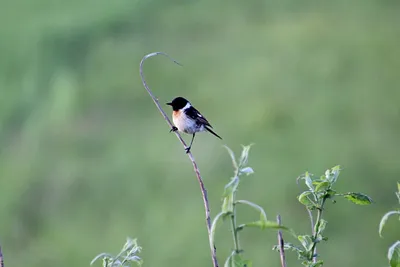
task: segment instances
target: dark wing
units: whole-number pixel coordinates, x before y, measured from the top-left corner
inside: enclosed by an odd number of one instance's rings
[[[192,106],[191,107],[186,109],[185,112],[186,115],[191,118],[197,121],[198,124],[202,124],[206,126],[212,127],[205,117],[196,109]]]

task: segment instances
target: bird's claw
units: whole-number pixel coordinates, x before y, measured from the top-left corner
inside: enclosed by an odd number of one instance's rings
[[[189,147],[185,148],[186,153],[189,153],[191,148],[192,147]]]
[[[170,131],[171,132],[175,132],[179,129],[177,127],[173,126]]]

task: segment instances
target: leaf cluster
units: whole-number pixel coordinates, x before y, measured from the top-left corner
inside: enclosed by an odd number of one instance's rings
[[[372,203],[372,199],[365,194],[352,192],[344,193],[339,193],[332,188],[337,181],[341,170],[339,165],[325,171],[325,174],[319,177],[316,177],[308,172],[298,177],[297,181],[302,180],[306,186],[307,189],[298,196],[298,201],[305,206],[309,213],[313,232],[307,235],[298,235],[297,239],[300,245],[296,245],[289,243],[284,243],[284,248],[296,252],[303,265],[309,267],[323,266],[323,260],[317,260],[316,245],[322,241],[326,241],[329,239],[323,234],[327,224],[326,220],[322,218],[324,208],[327,200],[330,199],[335,203],[334,197],[343,197],[356,204],[363,205],[367,205]],[[277,246],[273,248],[279,250]]]
[[[396,242],[389,247],[387,258],[388,256],[389,265],[392,267],[400,267],[400,240],[397,240]],[[383,229],[385,225],[389,218],[390,217],[395,216],[399,216],[399,220],[400,218],[400,211],[399,209],[397,210],[393,210],[388,212],[382,217],[379,225],[379,229],[378,231],[380,236],[383,237],[382,234]],[[398,200],[400,204],[400,183],[397,183],[397,190],[399,190],[395,193],[398,199]]]
[[[92,260],[90,264],[93,265],[97,260],[102,259],[103,267],[130,267],[134,264],[141,266],[142,262],[143,262],[141,258],[136,254],[140,253],[142,248],[137,244],[137,239],[127,238],[126,242],[118,255],[114,256],[108,253],[102,253],[98,255]]]

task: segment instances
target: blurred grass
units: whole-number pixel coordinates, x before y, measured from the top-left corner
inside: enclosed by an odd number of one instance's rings
[[[328,266],[383,266],[388,246],[399,233],[389,225],[384,239],[378,238],[377,227],[381,216],[396,204],[394,192],[399,173],[400,96],[398,75],[400,67],[399,1],[346,1],[301,3],[297,1],[149,1],[4,1],[0,10],[0,87],[2,91],[0,104],[0,238],[7,266],[88,266],[92,257],[103,251],[116,252],[127,235],[137,237],[144,249],[142,255],[147,266],[208,266],[210,262],[203,210],[199,189],[186,156],[141,85],[137,67],[143,55],[155,51],[165,51],[185,66],[179,68],[164,58],[152,58],[146,62],[144,70],[148,83],[162,103],[180,95],[188,97],[206,116],[227,145],[239,151],[239,144],[255,143],[250,156],[250,164],[257,174],[241,185],[239,196],[261,204],[272,219],[279,211],[284,222],[298,232],[309,231],[307,215],[296,201],[297,187],[294,179],[305,170],[318,174],[339,163],[344,168],[337,186],[344,191],[360,191],[372,196],[376,204],[369,207],[358,207],[344,201],[327,207],[329,241],[318,249]],[[200,134],[192,148],[208,188],[212,214],[218,213],[221,193],[232,172],[228,156],[217,138]],[[278,255],[270,250],[276,239],[274,232],[259,233],[256,229],[244,232],[241,237],[247,258],[253,259],[255,266],[278,264]],[[222,227],[217,230],[217,246],[221,262],[232,247],[228,230]],[[244,211],[243,218],[249,219],[256,214]],[[295,256],[290,255],[289,266],[297,264]]]

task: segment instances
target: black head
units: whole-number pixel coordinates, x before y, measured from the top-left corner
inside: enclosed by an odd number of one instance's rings
[[[172,106],[172,109],[175,111],[179,110],[186,106],[189,101],[182,97],[176,97],[176,98],[171,101],[173,102],[167,103],[165,104]]]

